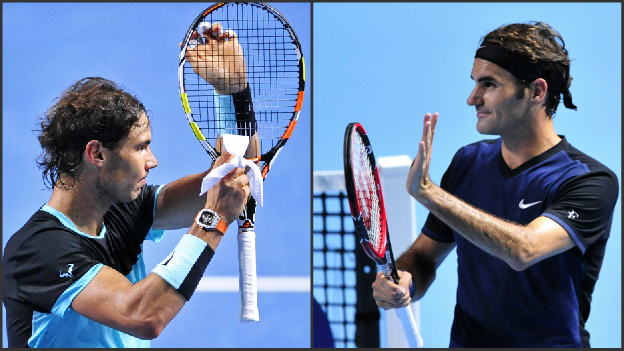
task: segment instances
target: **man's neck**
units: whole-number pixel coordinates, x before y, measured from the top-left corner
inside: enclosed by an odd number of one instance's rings
[[[59,211],[69,218],[78,230],[89,235],[98,236],[103,226],[103,219],[111,204],[104,204],[98,200],[96,195],[92,188],[88,191],[86,185],[76,181],[74,186],[69,189],[65,189],[59,186],[55,186],[51,197],[48,203],[49,206]]]
[[[528,123],[521,128],[505,135],[501,136],[503,140],[501,152],[504,160],[511,169],[515,169],[531,159],[539,155],[548,150],[560,142],[561,138],[556,134],[553,123],[551,118],[546,118],[544,115],[534,119],[540,122],[534,123]]]

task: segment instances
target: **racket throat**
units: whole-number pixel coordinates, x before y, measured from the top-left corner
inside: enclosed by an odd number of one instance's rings
[[[250,197],[244,209],[242,214],[240,215],[238,219],[239,231],[243,229],[249,229],[253,230],[255,226],[255,221],[256,201],[251,197]]]
[[[395,267],[387,263],[385,264],[379,264],[380,269],[387,278],[388,279],[397,284],[398,284],[399,280],[398,274]]]

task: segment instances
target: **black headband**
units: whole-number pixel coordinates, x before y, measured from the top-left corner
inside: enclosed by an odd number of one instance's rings
[[[475,57],[491,62],[510,72],[516,78],[521,79],[527,82],[531,82],[539,78],[544,78],[549,85],[552,94],[563,94],[564,107],[576,110],[576,106],[572,102],[572,98],[566,83],[561,77],[551,77],[541,70],[539,66],[521,59],[512,53],[506,50],[501,46],[497,44],[489,42],[483,42],[477,50]]]

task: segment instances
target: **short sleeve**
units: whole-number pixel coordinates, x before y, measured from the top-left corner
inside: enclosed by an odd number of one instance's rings
[[[143,188],[138,198],[131,202],[113,205],[105,215],[105,222],[107,227],[118,233],[125,233],[124,236],[131,241],[139,245],[146,239],[157,241],[162,237],[162,231],[151,231],[154,218],[157,197],[163,186],[150,185]],[[132,255],[138,254],[138,252],[133,252]]]
[[[451,227],[449,226],[432,213],[430,212],[422,229],[422,233],[423,233],[432,239],[440,242],[449,243],[456,242]],[[446,191],[449,191],[450,184],[450,176],[459,153],[459,151],[455,155],[449,166],[445,172],[440,183],[440,187]]]
[[[38,232],[22,242],[20,247],[16,254],[11,256],[5,264],[10,266],[11,273],[17,284],[16,298],[23,303],[31,305],[34,310],[39,312],[50,313],[60,296],[71,286],[77,282],[99,262],[84,253],[89,249],[84,247],[85,243],[80,237],[59,229],[49,229]]]
[[[146,240],[149,240],[155,242],[159,242],[162,238],[164,235],[164,230],[156,230],[150,229],[147,236],[146,235]],[[155,216],[157,203],[157,199],[160,192],[165,185],[161,185],[157,187],[156,187],[155,191],[153,208],[152,217],[154,218]]]
[[[610,232],[614,209],[619,193],[619,187],[617,178],[612,172],[605,170],[588,172],[568,180],[559,188],[554,202],[542,215],[555,221],[565,229],[584,254],[587,247],[601,238],[608,237]]]

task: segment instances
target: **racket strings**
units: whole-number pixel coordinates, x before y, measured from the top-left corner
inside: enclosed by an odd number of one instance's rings
[[[354,134],[352,146],[352,165],[356,196],[363,222],[367,230],[368,238],[377,252],[381,247],[382,230],[381,225],[381,211],[379,205],[379,199],[377,191],[376,183],[366,146],[358,133]]]
[[[223,134],[251,135],[256,133],[260,144],[261,154],[265,154],[278,144],[285,134],[292,120],[298,97],[300,80],[299,63],[299,55],[289,31],[278,18],[261,8],[237,4],[227,4],[208,14],[201,22],[220,23],[224,31],[231,30],[235,32],[245,58],[247,80],[251,94],[251,107],[254,113],[255,121],[238,121],[233,107],[226,97],[219,95],[210,84],[196,73],[188,61],[184,66],[185,85],[187,96],[194,120],[204,136],[211,145],[215,145],[217,138]],[[231,53],[220,52],[226,61],[234,59]]]

